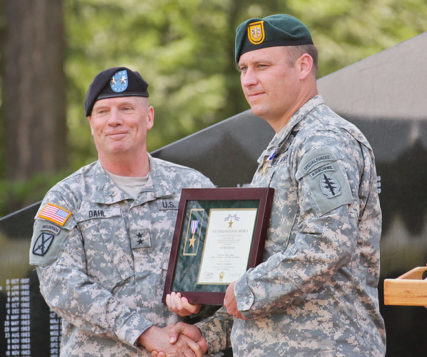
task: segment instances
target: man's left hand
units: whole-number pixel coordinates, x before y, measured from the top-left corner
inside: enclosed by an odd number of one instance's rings
[[[240,319],[246,320],[238,309],[234,291],[235,282],[232,282],[227,288],[225,295],[224,301],[224,305],[228,313],[233,316]]]
[[[171,294],[167,294],[166,299],[166,303],[169,309],[180,316],[187,316],[198,313],[200,311],[201,305],[199,304],[190,304],[187,298],[182,296],[179,292],[172,292]]]

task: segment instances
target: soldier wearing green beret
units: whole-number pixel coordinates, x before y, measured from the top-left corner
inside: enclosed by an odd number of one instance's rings
[[[30,263],[36,267],[40,282],[40,290],[50,308],[62,317],[61,356],[149,356],[153,349],[163,349],[177,356],[201,356],[201,347],[186,337],[175,346],[169,344],[167,331],[164,327],[180,319],[161,302],[181,189],[185,187],[213,187],[211,181],[200,173],[192,169],[151,157],[146,150],[146,137],[154,122],[154,110],[148,100],[148,85],[139,73],[124,67],[106,69],[95,77],[86,95],[85,109],[98,154],[98,160],[80,169],[54,186],[46,195],[36,215],[30,253]]]
[[[289,15],[279,14],[263,18],[249,19],[236,28],[235,59],[241,73],[241,86],[253,113],[267,121],[276,133],[258,160],[259,165],[252,180],[252,186],[273,187],[275,192],[271,218],[266,240],[263,262],[229,285],[224,300],[224,306],[212,317],[194,326],[179,324],[172,333],[173,339],[180,333],[202,334],[207,343],[210,352],[224,348],[231,339],[234,356],[383,356],[385,352],[385,334],[384,323],[379,311],[378,290],[380,253],[381,217],[374,155],[370,145],[359,129],[332,111],[323,101],[316,88],[317,52],[308,29],[301,21]],[[181,313],[175,304],[170,304],[174,312]]]

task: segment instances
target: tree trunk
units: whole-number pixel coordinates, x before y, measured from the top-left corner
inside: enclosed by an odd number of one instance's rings
[[[6,175],[8,180],[29,179],[39,172],[53,173],[66,166],[66,126],[65,103],[65,77],[63,68],[64,48],[64,38],[62,4],[62,0],[3,0],[5,22],[3,61],[3,109],[5,128]]]

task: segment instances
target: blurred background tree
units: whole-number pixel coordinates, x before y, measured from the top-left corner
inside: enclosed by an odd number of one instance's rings
[[[239,75],[234,62],[234,38],[236,26],[248,17],[260,17],[279,12],[289,13],[299,18],[309,26],[319,51],[321,77],[426,31],[427,6],[424,0],[268,0],[159,0],[153,1],[125,0],[0,0],[0,66],[0,137],[3,144],[0,150],[0,216],[39,200],[53,183],[84,164],[97,159],[84,112],[84,97],[89,84],[97,73],[109,67],[123,65],[139,71],[149,84],[150,100],[155,109],[155,125],[149,134],[148,146],[151,151],[249,108],[240,90]]]
[[[2,123],[4,143],[2,155],[2,170],[10,182],[22,182],[42,172],[49,175],[55,174],[59,169],[67,167],[66,133],[65,76],[63,69],[64,57],[64,33],[61,1],[53,2],[46,0],[21,0],[17,1],[4,1],[2,14],[4,23],[2,40]],[[20,200],[16,200],[13,193],[4,190],[3,204],[8,208],[14,209],[19,208]]]

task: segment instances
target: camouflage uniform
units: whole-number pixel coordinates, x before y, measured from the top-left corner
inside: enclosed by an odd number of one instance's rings
[[[281,131],[277,133],[259,159],[259,167],[253,178],[252,185],[274,187],[275,193],[263,263],[245,273],[235,286],[235,294],[239,310],[247,320],[235,319],[231,334],[233,353],[237,356],[382,356],[385,352],[385,333],[383,320],[379,312],[378,291],[381,221],[381,213],[377,189],[377,179],[373,152],[367,140],[355,126],[341,118],[325,105],[321,97],[317,95],[299,109]],[[211,350],[222,348],[227,341],[226,334],[230,326],[230,320],[221,308],[215,316],[199,324]]]
[[[150,157],[150,175],[152,186],[142,191],[136,199],[132,199],[115,185],[98,162],[85,166],[53,187],[46,196],[36,217],[30,253],[30,263],[37,266],[41,292],[51,308],[63,318],[63,328],[61,356],[150,356],[146,350],[138,349],[134,345],[140,334],[153,325],[164,326],[177,321],[177,316],[170,312],[161,302],[181,188],[187,187],[210,187],[213,183],[197,171]],[[63,212],[70,211],[71,215],[62,226],[40,217],[46,204],[50,207],[59,207]]]

